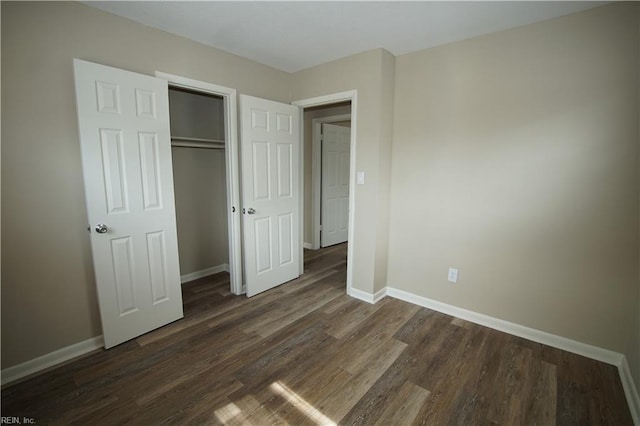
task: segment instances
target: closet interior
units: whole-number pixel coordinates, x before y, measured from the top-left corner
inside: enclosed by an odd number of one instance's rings
[[[169,99],[172,154],[177,228],[181,280],[184,282],[224,270],[229,268],[226,170],[224,111],[223,97],[191,91],[181,88],[169,87]]]

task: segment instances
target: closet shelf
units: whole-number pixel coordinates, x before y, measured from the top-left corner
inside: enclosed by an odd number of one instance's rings
[[[210,149],[225,149],[225,144],[224,140],[218,140],[214,139],[202,138],[185,137],[171,136],[171,145],[177,147],[207,148]]]

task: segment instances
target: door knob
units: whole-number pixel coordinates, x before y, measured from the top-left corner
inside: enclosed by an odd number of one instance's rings
[[[250,207],[247,211],[247,213],[251,215],[256,213],[255,209],[251,208]]]
[[[107,233],[108,229],[107,225],[103,224],[97,224],[95,228],[95,231],[100,234]]]

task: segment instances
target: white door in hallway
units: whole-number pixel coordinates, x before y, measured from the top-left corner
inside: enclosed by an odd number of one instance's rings
[[[350,138],[351,129],[347,127],[328,124],[322,124],[322,153],[321,216],[321,248],[345,242],[348,238],[349,194]]]
[[[299,264],[300,253],[299,216],[300,189],[299,184],[299,160],[300,146],[299,123],[299,107],[254,97],[240,95],[242,200],[243,226],[243,247],[247,296],[249,297],[296,278],[300,275]]]
[[[178,257],[169,126],[168,88],[165,80],[79,60],[74,60],[76,92],[84,181],[94,267],[97,284],[105,347],[111,347],[183,317]]]

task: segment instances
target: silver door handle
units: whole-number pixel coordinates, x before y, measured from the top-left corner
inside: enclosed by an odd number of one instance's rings
[[[251,208],[250,207],[247,211],[248,214],[252,215],[256,213],[255,209]]]
[[[97,224],[95,228],[95,231],[100,234],[107,233],[108,229],[107,225],[103,224]]]

